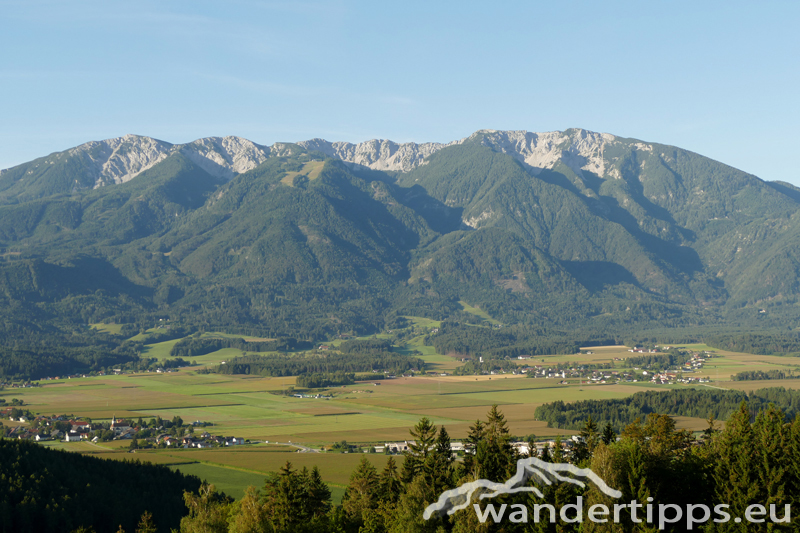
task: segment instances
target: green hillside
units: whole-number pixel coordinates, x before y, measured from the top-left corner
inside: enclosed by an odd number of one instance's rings
[[[465,312],[462,301],[490,316],[495,324],[557,328],[556,335],[586,339],[639,334],[669,328],[705,331],[790,330],[800,316],[800,194],[787,184],[772,184],[698,155],[672,147],[618,138],[603,154],[605,169],[602,176],[580,168],[568,150],[548,168],[535,168],[478,134],[461,143],[439,150],[409,173],[381,172],[345,163],[290,144],[255,168],[228,181],[213,176],[176,151],[126,183],[96,187],[80,157],[64,152],[5,171],[0,179],[0,366],[4,375],[26,375],[26,360],[37,373],[97,368],[137,358],[142,346],[124,339],[165,319],[189,332],[201,330],[323,341],[341,333],[364,335],[382,331],[403,316],[472,321],[481,317]],[[112,335],[86,326],[100,321],[126,325],[132,335]]]

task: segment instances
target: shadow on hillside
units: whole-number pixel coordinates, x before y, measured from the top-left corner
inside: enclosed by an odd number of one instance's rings
[[[561,261],[562,266],[582,285],[587,289],[593,292],[598,292],[603,290],[607,287],[625,283],[641,288],[639,283],[633,274],[620,265],[615,263],[602,261]]]

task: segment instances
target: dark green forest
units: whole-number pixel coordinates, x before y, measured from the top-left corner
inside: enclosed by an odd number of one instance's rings
[[[589,417],[602,426],[608,424],[617,431],[652,413],[720,420],[725,420],[744,403],[753,414],[772,404],[783,411],[788,421],[800,413],[800,391],[788,390],[782,387],[757,389],[749,395],[741,391],[723,390],[694,389],[659,391],[643,391],[626,398],[606,400],[587,400],[569,403],[558,401],[541,405],[536,410],[536,419],[548,422],[549,427],[579,430]]]
[[[185,512],[182,495],[183,491],[196,492],[200,486],[200,479],[174,472],[167,467],[132,461],[117,461],[101,459],[70,452],[50,450],[28,441],[0,439],[0,531],[7,533],[29,532],[34,533],[66,532],[90,527],[99,533],[116,531],[120,525],[126,530],[133,532],[145,512],[149,513],[161,532],[178,527]]]

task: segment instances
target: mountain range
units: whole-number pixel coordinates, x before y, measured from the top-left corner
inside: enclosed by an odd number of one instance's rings
[[[675,327],[793,328],[800,315],[800,189],[787,183],[770,182],[681,148],[578,129],[546,133],[482,130],[455,142],[418,144],[376,140],[355,144],[317,139],[263,146],[238,137],[207,138],[179,145],[134,135],[80,145],[0,172],[0,295],[4,333],[8,339],[52,328],[62,332],[91,322],[144,323],[161,318],[208,328],[321,339],[345,332],[364,334],[393,327],[409,316],[475,321],[475,308],[503,324],[523,324],[592,336]]]

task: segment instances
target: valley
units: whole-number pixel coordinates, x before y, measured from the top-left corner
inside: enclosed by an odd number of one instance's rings
[[[97,423],[109,422],[112,417],[123,420],[180,419],[199,424],[193,431],[246,439],[246,445],[187,450],[179,445],[147,449],[158,441],[139,440],[140,449],[130,453],[131,438],[104,442],[72,442],[44,441],[45,446],[111,459],[132,459],[159,464],[207,479],[230,495],[241,498],[247,485],[260,485],[267,474],[278,470],[287,460],[298,467],[318,466],[338,502],[361,453],[345,455],[330,448],[343,440],[360,452],[409,439],[409,429],[424,415],[445,428],[456,442],[467,437],[471,423],[482,417],[496,403],[506,417],[511,434],[517,439],[552,440],[559,435],[565,440],[579,432],[551,426],[535,417],[536,408],[544,403],[625,398],[644,390],[664,391],[688,388],[686,384],[655,385],[640,374],[637,383],[618,379],[600,382],[582,378],[532,378],[523,373],[489,372],[473,375],[452,375],[465,364],[457,357],[433,354],[430,347],[420,345],[422,335],[392,349],[402,352],[422,352],[427,371],[413,376],[361,381],[349,385],[305,392],[296,386],[297,377],[268,377],[200,372],[244,354],[238,349],[226,348],[193,358],[193,365],[162,373],[126,371],[121,374],[41,380],[28,387],[7,388],[0,396],[21,400],[29,411],[43,415],[67,415]],[[800,368],[800,357],[772,356],[738,353],[695,344],[676,348],[714,354],[697,375],[711,380],[694,388],[751,391],[767,387],[800,388],[800,379],[731,381],[731,376],[744,371],[795,370]],[[635,371],[626,360],[637,355],[627,346],[589,346],[576,354],[535,356],[516,361],[520,368],[555,368],[605,365],[617,375]],[[167,357],[180,338],[148,345],[145,355]],[[708,426],[704,418],[676,416],[677,427],[700,432]],[[440,324],[409,316],[413,328],[437,329]],[[368,457],[380,470],[389,456],[379,453]],[[116,324],[95,324],[93,328],[120,333]],[[222,333],[205,333],[204,338],[237,338]],[[297,453],[308,447],[325,453]],[[342,341],[330,341],[330,350],[336,350]],[[139,335],[143,337],[158,333],[156,329]],[[250,337],[250,343],[271,340]]]
[[[704,436],[713,405],[718,419],[728,420],[744,398],[763,407],[777,400],[792,414],[800,384],[800,197],[791,185],[761,179],[679,148],[576,129],[549,133],[481,131],[452,143],[330,143],[319,139],[263,146],[238,138],[207,138],[179,146],[136,135],[90,143],[4,171],[0,176],[0,400],[5,434],[12,439],[42,439],[42,446],[117,461],[134,459],[205,478],[236,499],[290,462],[297,468],[317,466],[338,504],[364,456],[380,470],[405,456],[381,453],[386,443],[405,443],[423,416],[448,433],[456,450],[495,405],[503,415],[508,438],[515,446],[573,444],[590,416],[616,435],[653,412],[647,402],[660,405],[677,435]],[[54,423],[91,428],[68,438],[47,438]]]

